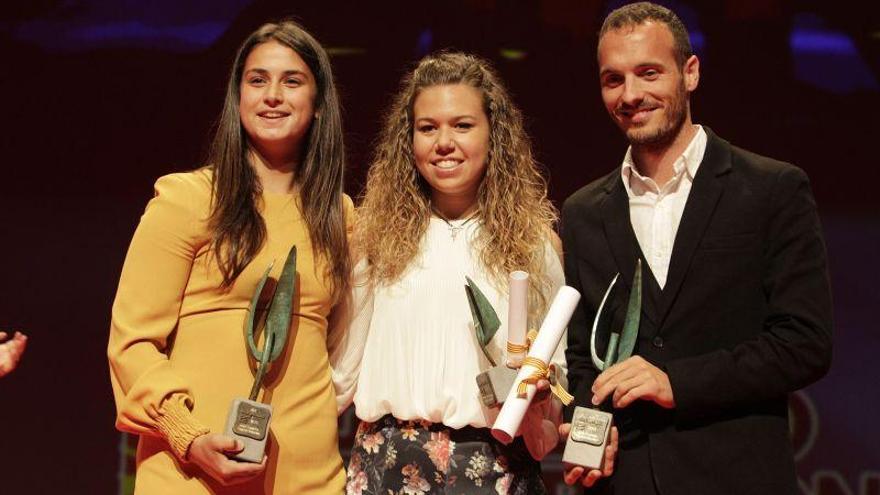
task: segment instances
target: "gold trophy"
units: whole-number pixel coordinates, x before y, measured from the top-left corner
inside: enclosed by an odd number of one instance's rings
[[[257,350],[257,339],[255,335],[255,316],[258,302],[274,263],[270,264],[259,281],[252,297],[245,325],[246,340],[250,354],[258,365],[253,385],[248,399],[239,398],[233,399],[227,419],[225,434],[240,441],[244,449],[231,457],[236,460],[255,463],[262,462],[268,437],[272,406],[257,401],[262,382],[270,364],[279,357],[285,348],[289,332],[293,295],[295,291],[296,261],[296,246],[292,246],[285,262],[270,304],[266,310],[267,314],[264,327],[264,344],[262,350]]]
[[[573,414],[570,433],[564,451],[562,460],[564,464],[582,466],[589,470],[603,468],[605,449],[608,444],[613,420],[612,414],[595,407],[583,407],[577,406]],[[604,295],[594,319],[591,332],[591,356],[594,366],[601,372],[613,365],[630,357],[632,353],[637,339],[640,320],[642,291],[641,260],[637,260],[635,272],[622,331],[610,334],[604,361],[599,359],[596,350],[596,339],[597,329],[606,302],[620,275],[615,276]]]

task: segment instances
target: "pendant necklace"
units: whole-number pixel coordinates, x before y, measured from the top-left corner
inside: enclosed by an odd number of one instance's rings
[[[445,223],[446,223],[450,233],[452,241],[455,241],[457,236],[466,226],[469,223],[477,217],[479,210],[477,210],[472,214],[458,224],[454,224],[449,220],[442,215],[439,211],[432,207],[433,213]]]

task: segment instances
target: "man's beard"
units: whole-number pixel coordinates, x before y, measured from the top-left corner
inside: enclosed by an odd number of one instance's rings
[[[648,148],[661,148],[666,146],[673,142],[683,126],[687,115],[687,93],[683,81],[676,95],[669,103],[664,121],[660,123],[658,127],[652,131],[648,131],[637,128],[632,128],[626,131],[626,135],[631,145]]]

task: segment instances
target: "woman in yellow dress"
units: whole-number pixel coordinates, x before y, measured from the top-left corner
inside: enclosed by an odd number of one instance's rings
[[[191,172],[160,177],[131,242],[113,307],[108,352],[119,429],[140,435],[135,493],[203,494],[208,493],[338,494],[342,492],[345,476],[337,445],[336,408],[327,348],[328,317],[349,286],[350,263],[347,236],[352,203],[342,192],[344,154],[340,111],[328,57],[318,41],[294,22],[264,25],[248,37],[236,55],[208,167]],[[252,295],[264,270],[277,259],[270,276],[277,279],[289,249],[297,246],[296,287],[288,343],[264,379],[260,400],[274,407],[265,459],[259,465],[230,459],[243,445],[222,433],[231,402],[235,397],[246,397],[254,381],[254,365],[248,353],[243,327]]]

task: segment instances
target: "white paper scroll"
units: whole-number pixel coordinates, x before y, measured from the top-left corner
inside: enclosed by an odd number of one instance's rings
[[[560,341],[566,327],[581,296],[577,290],[567,286],[562,286],[559,290],[554,299],[542,324],[537,337],[530,350],[528,355],[549,364],[551,358]],[[527,394],[525,398],[517,397],[517,389],[520,382],[533,373],[537,369],[530,365],[525,365],[519,371],[515,382],[496,419],[491,432],[495,439],[507,445],[512,441],[518,430],[528,408],[536,392],[536,385],[527,385]]]
[[[526,344],[526,336],[528,321],[528,282],[529,274],[524,271],[515,271],[510,273],[509,278],[509,290],[508,323],[507,327],[508,337],[508,341],[513,344],[522,345]],[[521,365],[525,352],[517,353],[508,352],[508,360],[515,366]]]

